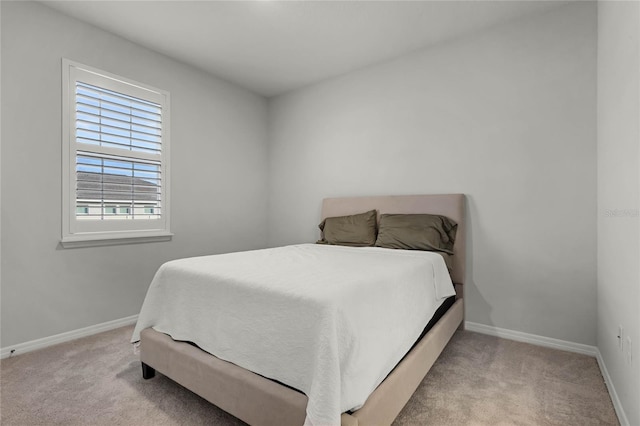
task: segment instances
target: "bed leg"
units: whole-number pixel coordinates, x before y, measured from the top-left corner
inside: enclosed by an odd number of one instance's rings
[[[142,375],[143,379],[147,380],[153,378],[155,375],[155,369],[142,362],[141,361],[142,371]]]

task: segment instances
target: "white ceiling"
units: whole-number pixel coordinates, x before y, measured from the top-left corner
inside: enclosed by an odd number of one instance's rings
[[[565,1],[311,1],[103,1],[45,1],[46,5],[154,50],[194,66],[266,96],[277,95],[312,83],[400,56],[409,52],[528,14],[539,13],[564,5]]]

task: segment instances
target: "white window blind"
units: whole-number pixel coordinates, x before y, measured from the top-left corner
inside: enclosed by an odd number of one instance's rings
[[[63,242],[72,245],[80,241],[117,241],[169,235],[168,174],[168,93],[66,60],[62,62],[64,69],[66,124],[65,182],[65,210],[63,214]]]
[[[138,152],[160,153],[162,148],[162,109],[161,105],[130,96],[77,81],[75,102],[76,110],[76,142],[97,146],[106,146]]]
[[[77,218],[88,220],[123,219],[160,219],[162,210],[161,173],[161,165],[157,163],[135,161],[128,158],[120,157],[101,156],[94,153],[77,151],[76,160],[76,212],[81,211],[77,208],[86,208],[80,213],[76,213]],[[154,209],[154,214],[146,213],[150,207]]]

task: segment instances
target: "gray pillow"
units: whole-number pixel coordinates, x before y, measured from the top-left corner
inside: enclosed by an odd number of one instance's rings
[[[322,239],[316,242],[322,244],[342,245],[351,246],[371,246],[375,245],[377,233],[376,210],[372,210],[365,213],[346,216],[334,217],[326,218],[319,226],[322,232]]]
[[[457,223],[445,216],[425,214],[381,214],[378,235],[376,242],[376,246],[388,248],[433,251],[437,251],[452,254],[457,228]]]

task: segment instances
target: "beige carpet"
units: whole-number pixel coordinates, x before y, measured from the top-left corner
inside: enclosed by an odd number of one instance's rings
[[[611,402],[595,359],[590,357],[524,344],[470,332],[458,332],[396,421],[396,425],[618,425]],[[153,380],[145,381],[141,378],[140,365],[128,342],[133,327],[126,327],[1,361],[1,425],[238,425],[243,423],[159,374]]]

